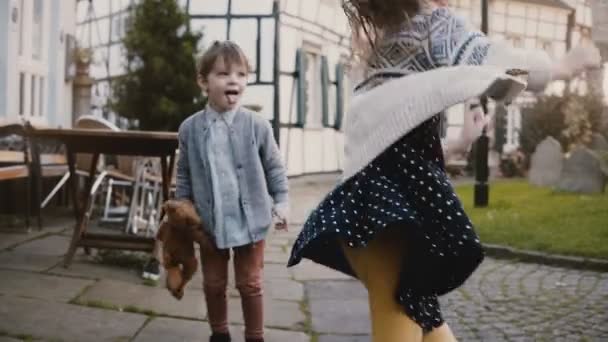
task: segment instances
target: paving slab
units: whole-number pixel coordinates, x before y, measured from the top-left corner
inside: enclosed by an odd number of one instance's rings
[[[139,270],[102,264],[78,251],[72,267],[66,270],[57,266],[72,234],[70,228],[59,234],[31,231],[27,234],[3,231],[0,226],[0,271],[0,310],[0,340],[13,341],[18,337],[37,336],[47,340],[89,341],[93,335],[96,340],[127,340],[135,336],[130,324],[121,327],[125,312],[101,309],[106,305],[152,312],[160,312],[174,317],[157,317],[132,313],[142,325],[145,319],[151,320],[138,336],[137,341],[207,341],[209,329],[206,322],[200,270],[189,284],[186,295],[201,311],[173,299],[164,288],[162,280],[156,287],[143,286]],[[443,314],[459,341],[532,341],[536,340],[559,341],[608,341],[608,273],[597,272],[487,258],[463,287],[440,298]],[[332,186],[301,181],[300,185],[292,187],[292,224],[288,232],[271,232],[268,239],[264,275],[267,341],[310,341],[310,336],[305,335],[304,316],[299,305],[306,303],[311,314],[311,326],[321,342],[369,341],[369,313],[366,291],[357,280],[306,260],[292,268],[286,268],[285,261],[306,214]],[[235,341],[242,341],[242,316],[238,291],[234,287],[233,268],[230,264],[229,290],[230,320]],[[77,281],[94,282],[80,299],[101,307],[86,307],[57,302],[67,301],[80,285],[72,283],[75,276]],[[94,312],[102,312],[105,318],[99,320]],[[70,223],[72,219],[68,212],[63,221]],[[34,317],[39,324],[29,324],[30,317]],[[1,246],[14,246],[21,243],[14,248],[1,250]],[[54,282],[54,276],[62,280],[58,286]],[[86,335],[79,330],[82,321]],[[63,316],[64,307],[72,310]],[[38,317],[34,313],[38,310],[44,311]],[[109,330],[99,334],[95,329]],[[53,287],[62,287],[55,293]],[[66,333],[56,333],[62,328]],[[11,316],[6,313],[9,307]]]
[[[26,253],[11,251],[0,252],[0,269],[22,270],[40,272],[47,270],[60,263],[63,257],[38,254]]]
[[[293,301],[299,302],[304,299],[304,287],[301,282],[287,279],[266,279],[263,284],[264,297],[278,300]],[[230,297],[239,298],[240,295],[237,289],[230,283],[228,289],[228,294]]]
[[[300,304],[296,302],[275,300],[268,297],[264,297],[264,321],[266,326],[270,327],[293,330],[303,330],[305,319],[304,315],[300,308]],[[240,298],[228,298],[228,308],[229,322],[231,323],[244,324]]]
[[[67,252],[70,242],[70,238],[62,235],[51,234],[53,235],[48,235],[29,241],[15,247],[15,252],[20,253],[35,254],[57,256],[63,256]]]
[[[283,252],[284,250],[284,248],[280,246],[272,246],[269,245],[265,246],[265,251],[266,253],[271,252]]]
[[[309,305],[312,321],[312,325],[313,331],[323,334],[370,334],[370,322],[368,302],[366,299],[338,300],[325,300],[310,300]]]
[[[299,282],[293,280],[283,279],[274,279],[270,280],[265,280],[264,285],[265,296],[271,298],[280,300],[301,301],[304,297],[304,286]]]
[[[301,225],[302,224],[299,223],[295,224],[290,224],[288,230],[286,231],[274,231],[267,235],[270,237],[274,237],[275,236],[279,238],[283,238],[287,239],[291,241],[296,239],[298,236],[301,229]]]
[[[340,280],[338,281],[309,281],[305,283],[305,290],[308,298],[311,300],[334,299],[334,300],[341,299],[362,299],[366,300],[368,297],[367,289],[357,280]]]
[[[0,330],[12,336],[21,335],[26,335],[46,340],[77,341],[129,341],[142,326],[148,317],[143,315],[91,308],[80,306],[32,299],[11,297],[3,297],[0,303]]]
[[[0,301],[0,306],[7,296],[16,296],[41,299],[58,302],[68,302],[74,298],[88,286],[93,285],[95,281],[72,278],[52,276],[29,272],[5,270],[0,270],[0,293],[5,296]]]
[[[77,300],[81,303],[101,303],[110,305],[114,307],[136,309],[140,311],[152,311],[158,314],[195,319],[204,319],[206,315],[206,308],[201,291],[190,291],[186,289],[184,297],[180,300],[173,298],[165,288],[134,284],[126,282],[104,279],[87,289]]]
[[[287,268],[286,265],[276,264],[264,264],[264,278],[268,280],[269,279],[293,279],[293,274],[292,270]]]
[[[263,271],[263,277],[266,282],[277,280],[277,279],[288,280],[292,279],[292,270],[287,268],[285,263],[272,263],[265,260]],[[202,289],[202,279],[203,281],[202,273],[199,267],[194,275],[192,279],[189,283],[190,287]],[[228,286],[233,289],[235,284],[234,279],[234,266],[232,257],[228,264],[228,271],[229,281]],[[161,283],[164,282],[164,273],[161,277]]]
[[[313,262],[308,260],[302,260],[299,264],[290,268],[293,273],[294,279],[302,281],[317,280],[349,280],[353,279],[353,278],[340,272],[331,269],[319,264]]]
[[[266,251],[265,255],[264,256],[264,262],[267,263],[271,263],[278,264],[286,266],[290,256],[287,252],[272,252]]]
[[[210,330],[207,322],[174,319],[170,318],[155,318],[145,326],[135,339],[134,342],[175,342],[206,341],[210,335]],[[310,337],[301,332],[272,329],[265,329],[265,340],[268,342],[310,342]],[[232,325],[230,328],[233,342],[244,342],[243,333],[244,327]]]
[[[28,240],[32,239],[32,235],[25,233],[13,233],[0,231],[0,250],[2,250]]]
[[[318,338],[318,342],[367,342],[371,341],[371,337],[368,335],[320,335]]]
[[[48,269],[47,273],[56,275],[78,277],[90,279],[101,279],[118,280],[138,284],[142,284],[144,280],[141,277],[141,270],[137,269],[121,267],[103,264],[94,261],[86,260],[74,260],[68,269],[63,266],[63,262],[58,263],[52,268]]]
[[[266,240],[266,245],[271,246],[278,247],[282,249],[286,249],[289,250],[291,246],[292,242],[292,240],[287,237],[278,237],[274,236],[276,237],[271,237]]]

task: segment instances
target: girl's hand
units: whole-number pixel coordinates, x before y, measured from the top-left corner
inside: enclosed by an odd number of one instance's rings
[[[467,146],[471,144],[481,136],[484,127],[491,121],[492,117],[491,115],[485,115],[478,99],[465,102],[464,124],[461,133],[462,142]]]

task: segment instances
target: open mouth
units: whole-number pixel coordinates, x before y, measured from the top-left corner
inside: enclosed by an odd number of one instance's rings
[[[237,90],[227,90],[226,92],[225,90],[225,95],[229,104],[235,104],[238,100],[239,95],[239,91]]]

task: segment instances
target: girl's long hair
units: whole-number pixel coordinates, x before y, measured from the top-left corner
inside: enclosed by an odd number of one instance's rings
[[[374,58],[378,55],[378,50],[385,35],[401,30],[404,26],[410,22],[410,18],[419,12],[423,4],[427,0],[342,0],[342,6],[350,25],[352,37],[353,67],[355,68],[365,69],[372,63]],[[362,69],[358,72],[364,72]]]

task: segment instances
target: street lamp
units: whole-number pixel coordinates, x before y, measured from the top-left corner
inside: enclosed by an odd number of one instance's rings
[[[485,207],[488,205],[489,197],[489,193],[488,178],[489,174],[488,161],[489,139],[487,135],[487,127],[484,127],[481,135],[475,144],[474,148],[475,166],[474,171],[475,175],[474,198],[474,207]],[[489,30],[488,21],[488,0],[481,0],[481,12],[482,18],[481,25],[481,29],[484,34],[488,35]],[[487,105],[488,101],[487,97],[482,97],[480,100],[482,108],[486,115],[488,111]]]

